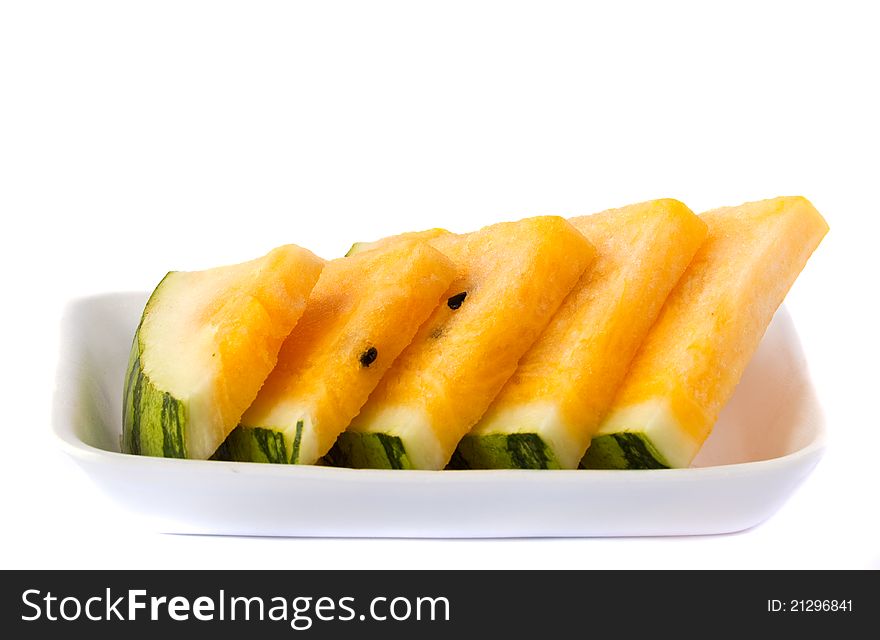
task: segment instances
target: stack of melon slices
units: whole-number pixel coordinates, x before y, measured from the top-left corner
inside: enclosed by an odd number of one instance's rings
[[[196,272],[170,272],[153,292],[136,333],[125,381],[122,448],[129,453],[169,457],[394,469],[634,469],[689,466],[734,390],[778,306],[828,229],[820,213],[803,197],[783,197],[695,214],[677,200],[657,200],[570,219],[546,216],[496,224],[465,235],[432,229],[354,245],[347,256],[325,262],[304,249],[288,244],[253,262]]]

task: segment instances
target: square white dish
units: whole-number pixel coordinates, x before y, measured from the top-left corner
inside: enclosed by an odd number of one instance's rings
[[[119,452],[122,388],[130,343],[148,295],[144,293],[116,293],[70,301],[64,316],[53,429],[61,445],[106,493],[121,505],[145,518],[148,526],[163,532],[229,535],[369,537],[487,537],[691,535],[733,532],[754,526],[772,515],[816,466],[824,450],[824,422],[791,318],[783,308],[777,313],[743,379],[691,469],[633,471],[399,471],[339,469],[326,467],[167,459],[127,455]]]

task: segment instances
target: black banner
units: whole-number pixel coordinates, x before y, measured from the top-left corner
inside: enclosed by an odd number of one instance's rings
[[[621,571],[617,572],[551,571],[439,572],[417,571],[154,571],[3,572],[1,592],[2,630],[18,632],[9,637],[42,637],[66,632],[87,633],[90,638],[115,637],[133,630],[161,632],[163,639],[206,633],[214,637],[241,637],[241,633],[256,633],[259,638],[326,637],[441,638],[453,633],[468,637],[488,632],[493,637],[546,637],[554,633],[586,636],[601,632],[627,637],[644,633],[690,637],[743,632],[775,633],[802,630],[840,634],[874,628],[880,623],[880,587],[876,572],[731,572]]]

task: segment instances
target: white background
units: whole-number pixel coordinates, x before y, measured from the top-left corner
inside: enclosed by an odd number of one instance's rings
[[[869,2],[608,3],[470,2],[456,3],[5,2],[0,11],[0,229],[3,282],[0,322],[2,421],[0,567],[611,567],[880,567],[880,420],[878,416],[878,183],[880,179],[880,24]],[[538,214],[576,215],[650,198],[674,196],[698,210],[783,194],[804,194],[823,212],[833,229],[788,297],[829,422],[832,447],[813,475],[770,521],[742,534],[701,538],[453,541],[219,538],[160,535],[139,529],[56,448],[49,429],[60,313],[67,298],[90,293],[151,289],[167,270],[200,268],[247,259],[285,242],[299,243],[328,258],[341,254],[352,241],[434,225],[464,231],[490,222]]]

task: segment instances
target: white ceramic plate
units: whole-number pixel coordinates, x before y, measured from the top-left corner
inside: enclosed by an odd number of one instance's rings
[[[732,532],[751,527],[772,515],[816,465],[823,451],[824,424],[791,319],[783,309],[777,314],[735,394],[692,468],[675,470],[621,471],[389,471],[149,458],[119,453],[122,386],[130,343],[147,296],[126,292],[71,301],[65,314],[53,428],[62,446],[104,491],[121,505],[145,517],[149,526],[165,532],[281,536],[465,537],[687,535]]]

